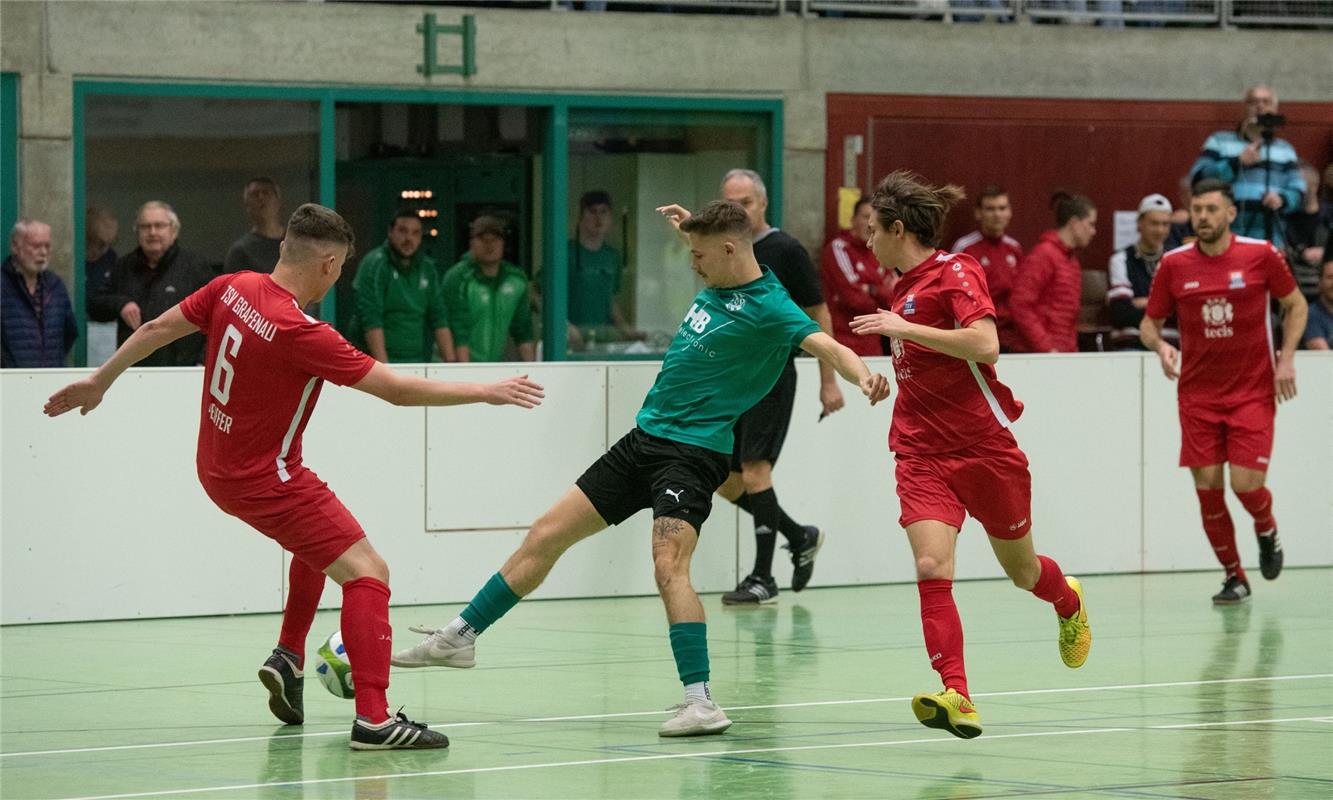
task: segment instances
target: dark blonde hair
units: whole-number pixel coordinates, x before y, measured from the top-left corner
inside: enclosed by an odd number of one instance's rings
[[[749,218],[744,208],[735,202],[724,200],[716,200],[709,203],[702,209],[681,223],[680,230],[687,234],[714,235],[720,234],[733,236],[746,241],[752,241],[751,224]]]
[[[345,245],[348,249],[347,258],[351,258],[354,253],[355,236],[351,227],[335,210],[313,203],[307,203],[298,207],[289,219],[286,231],[286,238]]]
[[[887,230],[896,222],[901,221],[906,231],[913,234],[925,247],[938,247],[942,238],[944,221],[950,208],[966,196],[961,187],[954,185],[933,186],[926,184],[920,176],[910,171],[900,170],[891,173],[880,181],[871,197],[871,202],[881,229]]]

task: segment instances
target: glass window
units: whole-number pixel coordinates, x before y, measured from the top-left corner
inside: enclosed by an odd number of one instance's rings
[[[576,115],[570,127],[568,218],[568,351],[571,358],[601,359],[658,357],[666,349],[685,309],[702,284],[691,269],[687,245],[654,209],[673,201],[693,210],[720,196],[721,178],[732,168],[762,169],[764,122],[739,115],[712,115],[705,113],[653,114],[651,120],[619,123],[600,112]]]

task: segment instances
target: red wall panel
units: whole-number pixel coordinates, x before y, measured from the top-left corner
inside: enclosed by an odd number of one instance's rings
[[[1177,183],[1192,165],[1205,138],[1214,131],[1234,126],[1241,111],[1240,103],[1199,102],[1052,100],[832,94],[827,97],[828,139],[826,162],[826,237],[836,233],[836,190],[842,181],[844,136],[864,135],[866,148],[857,170],[863,190],[893,169],[908,168],[936,183],[959,183],[973,196],[985,183],[999,183],[1008,189],[1016,212],[1009,232],[1029,249],[1042,231],[1054,226],[1048,198],[1057,187],[1087,194],[1099,208],[1099,235],[1081,258],[1085,268],[1104,268],[1112,248],[1112,215],[1115,210],[1132,210],[1147,193],[1160,192],[1177,202]],[[1280,132],[1304,158],[1322,169],[1333,156],[1333,104],[1287,103],[1281,107],[1290,124]],[[974,228],[971,198],[950,215],[944,246]]]

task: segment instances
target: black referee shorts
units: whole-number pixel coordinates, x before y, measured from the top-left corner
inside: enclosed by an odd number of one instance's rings
[[[588,468],[576,482],[605,521],[611,525],[617,525],[642,509],[652,507],[654,519],[665,516],[687,522],[698,532],[711,512],[713,493],[728,477],[727,456],[712,450],[653,436],[636,427],[614,444],[609,451]]]
[[[756,461],[776,462],[785,441],[795,400],[797,378],[794,360],[790,360],[773,389],[740,417],[734,427],[735,443],[729,466],[732,472],[740,472],[742,463]]]

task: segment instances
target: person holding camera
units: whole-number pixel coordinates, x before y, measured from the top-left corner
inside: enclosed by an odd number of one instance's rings
[[[1282,248],[1286,217],[1302,208],[1306,186],[1298,166],[1298,156],[1290,143],[1276,136],[1276,132],[1286,121],[1278,112],[1278,99],[1273,89],[1265,84],[1258,84],[1247,89],[1244,100],[1245,116],[1235,130],[1214,132],[1205,142],[1198,158],[1190,171],[1191,184],[1206,179],[1217,179],[1231,185],[1238,213],[1230,229],[1238,235],[1264,239]]]

